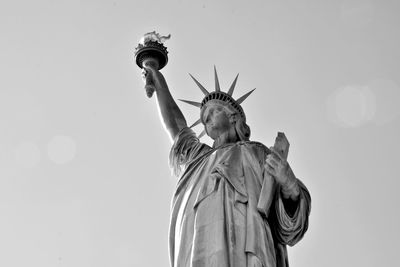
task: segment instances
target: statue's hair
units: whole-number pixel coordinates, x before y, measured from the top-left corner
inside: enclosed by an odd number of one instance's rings
[[[234,121],[235,125],[235,130],[239,141],[249,141],[251,133],[251,129],[250,128],[247,124],[244,116],[241,116],[236,112],[229,108],[225,107],[224,109],[227,113],[230,118]]]
[[[235,129],[238,137],[240,141],[249,141],[249,140],[251,133],[250,127],[247,124],[243,118],[239,117],[239,118],[235,123]]]

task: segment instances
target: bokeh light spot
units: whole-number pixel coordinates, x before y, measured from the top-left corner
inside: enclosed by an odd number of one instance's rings
[[[71,137],[67,136],[54,136],[49,142],[47,146],[47,150],[48,156],[50,160],[57,164],[64,164],[69,162],[74,159],[75,155],[76,155],[77,147],[75,142]]]
[[[336,90],[328,99],[328,113],[331,120],[343,127],[358,127],[370,121],[374,118],[376,111],[376,98],[374,93],[366,86],[346,86]]]

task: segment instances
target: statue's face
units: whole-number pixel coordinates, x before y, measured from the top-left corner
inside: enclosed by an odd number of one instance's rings
[[[226,110],[223,106],[219,105],[211,105],[211,106],[207,108],[204,112],[203,117],[203,122],[205,126],[205,129],[208,135],[214,140],[220,136],[221,135],[229,132],[234,125],[230,121],[228,114]]]

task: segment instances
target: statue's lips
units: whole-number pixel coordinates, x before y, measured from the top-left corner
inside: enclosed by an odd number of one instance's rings
[[[207,126],[209,129],[214,129],[217,127],[215,126],[217,125],[208,123]]]
[[[218,126],[214,125],[210,125],[206,128],[208,128],[208,135],[212,135],[213,133],[217,133],[219,128]]]

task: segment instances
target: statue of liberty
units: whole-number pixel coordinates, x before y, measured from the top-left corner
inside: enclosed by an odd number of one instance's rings
[[[162,122],[172,141],[172,146],[169,157],[170,165],[178,180],[172,203],[169,237],[169,244],[171,267],[288,267],[287,245],[292,246],[301,240],[307,229],[311,202],[310,194],[303,183],[296,178],[287,161],[287,156],[289,144],[283,134],[279,133],[274,146],[269,148],[258,142],[250,141],[250,129],[246,122],[246,117],[241,104],[252,92],[248,93],[237,99],[232,98],[238,76],[226,92],[221,90],[215,68],[215,91],[209,91],[192,76],[195,82],[204,94],[204,98],[199,102],[182,100],[200,109],[200,118],[189,128],[184,116],[171,95],[165,79],[157,67],[151,64],[143,64],[143,78],[146,84],[150,84],[155,92]],[[204,125],[204,132],[215,141],[212,146],[202,143],[191,127],[200,123]]]

